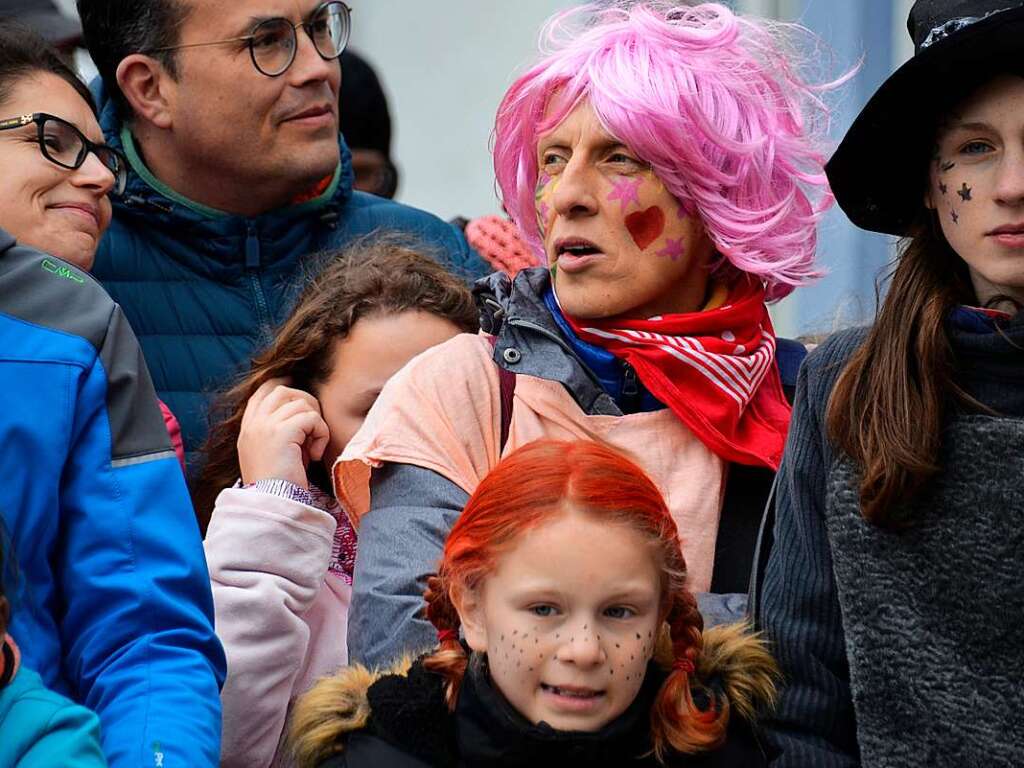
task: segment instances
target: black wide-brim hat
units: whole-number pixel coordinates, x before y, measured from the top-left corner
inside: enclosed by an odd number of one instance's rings
[[[970,88],[1003,69],[1024,74],[1024,0],[917,0],[909,15],[908,28],[915,45],[915,55],[884,82],[861,111],[825,168],[838,204],[854,224],[863,229],[904,236],[922,208],[927,183],[928,163],[934,154],[934,133],[938,117],[966,95]]]

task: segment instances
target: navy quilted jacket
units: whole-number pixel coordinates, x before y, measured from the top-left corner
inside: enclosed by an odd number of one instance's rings
[[[114,219],[97,252],[94,273],[125,313],[140,342],[159,396],[180,420],[190,471],[196,471],[196,453],[207,433],[207,412],[211,395],[228,386],[285,317],[310,256],[376,230],[394,230],[407,233],[431,246],[454,272],[471,280],[492,271],[468,246],[458,229],[423,211],[353,190],[350,153],[339,136],[343,156],[330,187],[314,200],[249,219],[220,212],[191,202],[159,182],[142,163],[129,131],[120,122],[113,103],[106,97],[99,79],[91,86],[101,107],[101,124],[109,144],[125,151],[132,167],[125,196],[114,204]]]

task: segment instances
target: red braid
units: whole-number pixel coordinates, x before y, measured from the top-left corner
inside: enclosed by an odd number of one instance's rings
[[[670,748],[680,753],[693,753],[717,748],[724,740],[729,717],[729,702],[712,697],[708,710],[700,710],[693,700],[692,689],[694,673],[699,668],[703,642],[703,620],[693,595],[687,589],[678,589],[673,594],[673,601],[666,620],[668,625],[672,651],[672,670],[664,682],[652,709],[652,738],[656,755],[661,762]]]
[[[438,631],[439,643],[437,650],[424,660],[424,667],[441,675],[445,680],[445,699],[450,711],[454,711],[468,662],[468,658],[464,648],[458,638],[460,618],[450,598],[449,587],[442,575],[429,577],[424,595],[426,603],[426,617]]]

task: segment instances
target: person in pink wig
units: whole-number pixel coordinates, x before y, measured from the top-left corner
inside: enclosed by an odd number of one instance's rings
[[[783,450],[790,414],[786,392],[805,350],[776,338],[766,306],[817,276],[815,226],[831,202],[823,170],[822,141],[829,115],[818,87],[803,79],[791,39],[805,29],[737,16],[725,6],[639,3],[615,8],[583,7],[559,13],[542,30],[542,58],[513,83],[497,110],[493,159],[503,204],[528,245],[547,266],[489,278],[476,287],[485,334],[459,336],[417,357],[392,379],[333,469],[334,490],[360,532],[348,640],[351,661],[380,666],[435,643],[435,629],[419,616],[426,576],[434,569],[448,531],[477,485],[502,456],[539,438],[599,440],[631,455],[665,493],[690,568],[688,582],[709,622],[742,617],[762,510]]]

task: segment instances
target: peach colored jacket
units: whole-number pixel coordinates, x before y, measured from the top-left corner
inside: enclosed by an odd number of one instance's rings
[[[437,472],[470,494],[500,457],[500,385],[488,337],[464,334],[419,355],[388,382],[361,429],[349,443],[333,468],[335,493],[355,526],[370,507],[370,470],[387,462],[413,465]],[[528,442],[542,438],[599,440],[616,447],[637,461],[662,491],[679,529],[689,569],[689,588],[695,591],[709,590],[724,483],[724,464],[669,409],[619,416],[587,415],[560,383],[519,374],[505,455]]]

